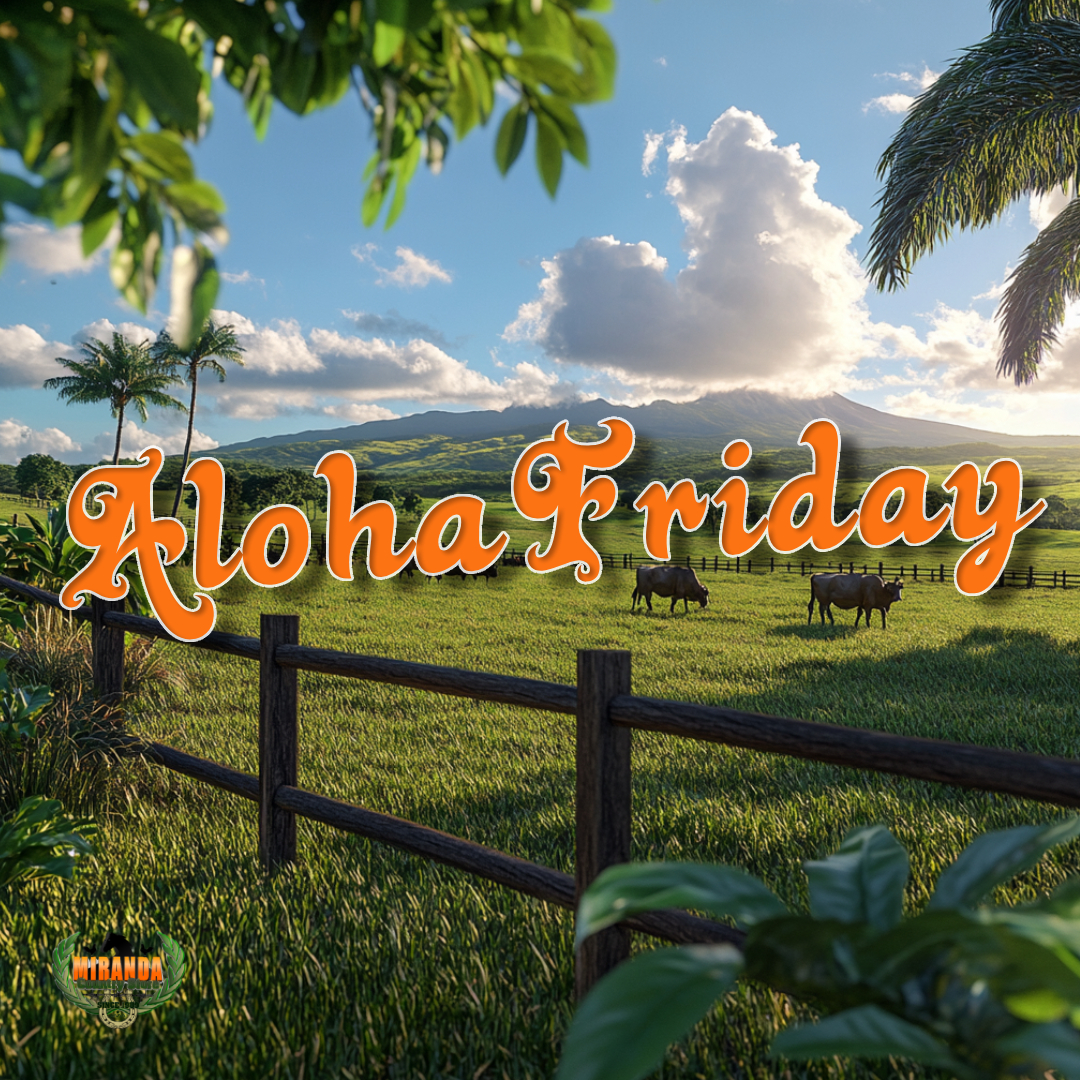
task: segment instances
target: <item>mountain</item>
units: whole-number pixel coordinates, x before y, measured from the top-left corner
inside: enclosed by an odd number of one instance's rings
[[[267,437],[223,446],[209,452],[214,456],[276,465],[313,466],[327,451],[343,449],[354,453],[361,465],[403,471],[448,467],[508,471],[526,444],[549,433],[561,420],[569,420],[571,427],[593,426],[603,418],[617,414],[633,424],[639,438],[692,443],[702,449],[701,439],[719,447],[734,438],[745,438],[756,449],[795,448],[801,430],[812,420],[827,416],[838,424],[845,446],[852,448],[935,447],[979,443],[1008,448],[1063,447],[1080,445],[1079,436],[1012,436],[964,426],[893,416],[834,394],[814,399],[794,399],[763,391],[740,390],[710,395],[683,405],[661,400],[641,407],[615,406],[602,399],[547,407],[510,407],[505,410],[456,413],[435,411],[341,428]]]

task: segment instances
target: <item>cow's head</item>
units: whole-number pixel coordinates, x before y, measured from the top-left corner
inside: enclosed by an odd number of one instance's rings
[[[892,582],[884,584],[886,589],[892,597],[891,602],[899,602],[902,598],[902,591],[904,583],[901,579],[897,578]]]
[[[708,606],[709,598],[709,591],[707,587],[701,584],[697,595],[692,598],[698,601],[702,610]]]

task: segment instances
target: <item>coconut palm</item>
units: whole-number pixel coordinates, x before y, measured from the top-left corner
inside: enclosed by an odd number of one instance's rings
[[[47,379],[44,384],[45,389],[57,389],[61,399],[71,403],[86,403],[109,402],[112,414],[118,420],[113,465],[119,462],[123,424],[127,407],[134,406],[145,424],[148,417],[147,405],[184,411],[183,403],[163,391],[179,381],[174,371],[156,360],[147,342],[133,343],[114,332],[111,346],[95,338],[80,347],[84,359],[55,358],[73,374]]]
[[[189,461],[191,443],[193,435],[199,371],[205,367],[216,373],[220,383],[226,379],[226,372],[219,360],[227,360],[244,366],[243,354],[245,350],[239,345],[235,329],[232,325],[217,326],[209,319],[202,334],[187,351],[182,351],[169,335],[167,331],[163,331],[153,350],[160,361],[176,369],[186,369],[184,376],[191,386],[190,405],[188,409],[188,426],[181,470],[172,512],[173,517],[177,517],[183,486],[183,477]]]
[[[1080,298],[1080,203],[1075,196],[1080,147],[1080,0],[990,0],[995,24],[989,37],[965,51],[934,84],[917,99],[878,165],[878,177],[886,179],[870,244],[868,269],[879,291],[906,286],[916,260],[950,238],[955,230],[980,228],[1001,217],[1017,198],[1032,194],[1045,195],[1063,188],[1075,197],[1026,250],[1010,276],[998,314],[1003,335],[997,373],[1012,375],[1017,385],[1032,382],[1048,349],[1056,343],[1068,301]]]

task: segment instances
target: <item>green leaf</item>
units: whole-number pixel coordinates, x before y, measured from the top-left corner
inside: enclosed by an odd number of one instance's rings
[[[501,123],[497,137],[495,151],[496,163],[501,173],[505,175],[518,157],[524,145],[528,128],[529,109],[527,103],[522,101],[508,110]]]
[[[403,45],[405,38],[405,27],[391,25],[379,19],[375,25],[375,38],[372,53],[373,62],[379,67],[387,65]]]
[[[196,180],[194,181],[171,184],[162,189],[162,196],[165,201],[176,209],[190,226],[197,231],[208,231],[220,225],[220,216],[225,210],[224,202],[214,186],[206,181]]]
[[[734,947],[723,945],[697,945],[651,950],[619,965],[595,986],[578,1009],[566,1037],[556,1080],[640,1080],[659,1064],[668,1045],[684,1036],[708,1011],[711,1006],[733,984],[742,968],[742,957]]]
[[[998,1040],[992,1048],[1000,1054],[1025,1055],[1021,1067],[1027,1075],[1038,1076],[1050,1067],[1069,1077],[1080,1076],[1080,1034],[1066,1023],[1059,1023],[1034,1025]]]
[[[105,240],[119,218],[116,200],[107,196],[105,200],[98,199],[84,218],[82,224],[81,239],[83,257],[89,257]]]
[[[361,205],[361,222],[366,227],[370,227],[378,218],[387,189],[384,176],[376,174],[371,180],[365,192]]]
[[[836,853],[823,860],[803,863],[809,881],[811,914],[817,919],[835,919],[846,923],[866,922],[878,930],[886,930],[899,923],[902,915],[904,892],[908,877],[909,863],[907,852],[884,826],[877,825],[852,829]]]
[[[589,936],[634,914],[671,907],[683,907],[706,911],[718,916],[729,916],[744,925],[753,925],[766,919],[788,914],[787,908],[764,884],[739,869],[726,866],[676,862],[621,864],[610,867],[598,876],[582,897],[577,913],[576,948]]]
[[[1058,1021],[1071,1013],[1070,1004],[1053,990],[1041,988],[1005,997],[1004,1004],[1014,1016],[1031,1023],[1044,1023]]]
[[[1036,865],[1047,851],[1080,836],[1080,815],[1041,826],[1033,825],[986,833],[976,838],[940,876],[927,908],[932,909],[973,907],[995,888]]]
[[[801,1060],[838,1056],[862,1056],[874,1058],[904,1057],[921,1063],[955,1070],[959,1076],[981,1076],[954,1059],[947,1046],[923,1029],[874,1005],[866,1005],[844,1011],[829,1017],[816,1024],[807,1024],[785,1029],[772,1041],[770,1056]]]
[[[123,75],[139,93],[153,112],[157,120],[164,125],[175,124],[191,134],[197,131],[199,121],[198,96],[201,86],[200,74],[182,47],[177,43],[147,29],[143,21],[117,6],[97,4],[93,17],[114,34],[111,50]]]
[[[558,126],[563,137],[566,148],[581,164],[588,166],[588,153],[586,136],[572,108],[564,102],[548,95],[543,95],[541,99],[543,108]]]
[[[41,198],[41,190],[21,178],[0,171],[0,203],[13,203],[32,213],[36,212],[39,206]]]
[[[168,178],[181,183],[192,182],[195,178],[194,168],[190,158],[178,137],[162,132],[138,134],[131,139],[129,145]]]
[[[536,152],[537,168],[546,189],[551,197],[555,197],[561,175],[563,143],[559,130],[552,120],[542,114],[537,114],[537,129]]]

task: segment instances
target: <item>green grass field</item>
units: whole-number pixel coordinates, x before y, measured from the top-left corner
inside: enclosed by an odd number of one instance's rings
[[[550,1077],[572,1009],[572,917],[566,912],[376,844],[300,821],[301,864],[268,881],[258,867],[255,805],[152,766],[130,766],[103,828],[99,858],[74,885],[38,883],[18,888],[0,903],[0,1070],[13,1077],[292,1078]],[[219,592],[219,629],[257,635],[259,611],[299,612],[304,644],[571,683],[579,647],[631,649],[634,693],[1073,757],[1080,752],[1075,686],[1080,639],[1080,591],[1007,589],[967,600],[950,585],[909,584],[885,631],[852,630],[853,613],[839,613],[837,627],[806,626],[807,581],[795,576],[704,575],[714,601],[706,611],[630,615],[631,573],[607,570],[595,587],[577,586],[567,570],[546,577],[511,569],[492,582],[338,582],[311,566],[293,585],[267,592],[236,580]],[[567,871],[573,866],[573,718],[301,672],[300,785],[368,807],[395,814]],[[980,831],[1058,816],[1052,807],[647,734],[634,733],[634,857],[732,862],[760,875],[793,904],[804,902],[800,861],[827,854],[854,825],[884,821],[912,852],[911,909],[922,905],[940,868]],[[190,975],[176,1000],[116,1033],[64,1002],[48,974],[45,951],[76,930],[97,944],[110,928],[168,932],[189,950]],[[194,691],[166,710],[137,714],[132,723],[148,736],[246,771],[257,772],[257,668],[248,661],[165,645],[194,678]],[[792,1013],[784,998],[744,987],[670,1054],[660,1076],[674,1077],[903,1077],[927,1075],[902,1063],[783,1065],[764,1055],[770,1036]],[[1060,850],[998,899],[1027,899],[1080,869],[1077,845]]]

